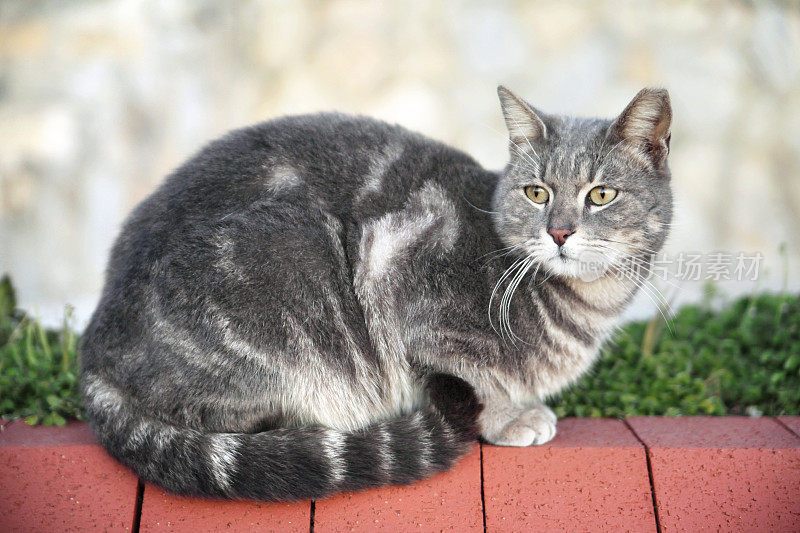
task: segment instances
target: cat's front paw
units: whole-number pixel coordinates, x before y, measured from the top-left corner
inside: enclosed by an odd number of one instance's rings
[[[555,436],[557,417],[546,405],[537,405],[523,413],[504,427],[499,433],[488,440],[494,444],[504,446],[526,446],[543,444],[551,440]]]

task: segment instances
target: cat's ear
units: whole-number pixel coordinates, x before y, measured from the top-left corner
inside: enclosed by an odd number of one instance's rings
[[[667,90],[659,88],[645,88],[638,93],[619,116],[615,120],[609,128],[607,135],[609,142],[619,143],[623,141],[632,143],[649,156],[657,167],[663,164],[669,152],[670,132],[672,113],[669,95]]]
[[[530,106],[504,86],[500,85],[497,90],[506,124],[509,132],[510,146],[512,154],[516,151],[515,148],[527,151],[531,144],[545,139],[547,134],[546,126],[536,113]]]

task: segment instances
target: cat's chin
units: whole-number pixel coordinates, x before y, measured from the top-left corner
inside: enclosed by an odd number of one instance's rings
[[[582,252],[576,256],[557,254],[545,261],[543,265],[547,271],[553,275],[562,277],[579,279],[584,282],[590,282],[595,281],[605,276],[609,270],[610,266],[606,259],[598,254],[591,252]]]

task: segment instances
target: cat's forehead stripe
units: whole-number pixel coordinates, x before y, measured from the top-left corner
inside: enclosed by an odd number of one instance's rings
[[[564,185],[570,183],[581,185],[594,181],[595,176],[593,171],[594,157],[587,149],[577,150],[571,150],[563,149],[556,152],[546,160],[543,179],[551,185]]]

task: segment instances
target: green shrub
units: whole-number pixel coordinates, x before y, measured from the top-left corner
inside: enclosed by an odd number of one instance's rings
[[[800,296],[761,294],[739,299],[719,310],[713,310],[709,304],[682,307],[666,325],[660,316],[649,322],[636,322],[626,325],[604,349],[600,360],[589,373],[555,402],[554,408],[558,416],[717,415],[759,412],[767,415],[800,414]],[[63,425],[67,419],[83,419],[77,388],[77,339],[67,311],[61,330],[47,330],[38,322],[17,309],[11,282],[5,276],[0,283],[0,419],[25,418],[30,424]]]
[[[64,425],[67,419],[82,419],[82,412],[78,401],[77,376],[77,338],[69,323],[70,311],[66,311],[62,328],[56,331],[46,329],[37,321],[16,309],[15,294],[9,279],[6,275],[0,282],[0,418],[12,419],[25,418],[29,424]]]
[[[761,294],[741,298],[715,312],[708,304],[682,307],[669,322],[669,327],[663,327],[664,321],[659,317],[648,323],[640,322],[628,324],[603,351],[601,359],[581,381],[563,394],[554,407],[558,416],[707,415],[743,414],[755,412],[771,415],[800,413],[800,296]]]

